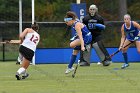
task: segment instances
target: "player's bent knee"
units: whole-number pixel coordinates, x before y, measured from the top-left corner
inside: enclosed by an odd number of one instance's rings
[[[74,43],[70,43],[70,47],[73,48],[75,47],[75,44]]]
[[[123,53],[127,51],[127,48],[123,48],[121,49]]]
[[[73,53],[71,54],[76,55],[80,52],[77,50],[73,50]]]
[[[138,53],[140,54],[140,49],[138,49]]]
[[[69,47],[74,48],[74,45],[72,44],[69,45],[71,46]]]

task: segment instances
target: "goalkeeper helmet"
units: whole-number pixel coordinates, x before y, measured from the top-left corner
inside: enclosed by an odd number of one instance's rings
[[[96,5],[92,4],[91,6],[90,4],[89,11],[90,15],[93,16],[95,15],[96,12],[97,14],[98,10],[98,9]]]

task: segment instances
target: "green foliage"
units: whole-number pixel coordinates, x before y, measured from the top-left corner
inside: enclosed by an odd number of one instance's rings
[[[18,11],[17,13],[18,9],[19,4],[18,6],[18,0],[1,0],[0,3],[0,21],[8,21],[6,20],[10,21],[14,21],[18,20]],[[10,16],[9,17],[9,15],[10,15]]]
[[[39,21],[63,21],[63,18],[66,12],[66,11],[70,10],[70,4],[75,1],[71,0],[67,1],[68,0],[35,0],[35,10],[36,20]],[[92,1],[90,0],[86,0],[87,6],[87,11],[89,6],[89,5],[94,3],[95,4],[97,5],[99,9],[99,13],[107,20],[118,20],[119,10],[118,5],[119,7],[119,1],[117,0],[96,0]],[[0,0],[0,20],[13,20],[17,21],[18,20],[19,0]],[[135,19],[139,19],[139,17],[140,13],[138,12],[140,8],[139,5],[140,5],[139,0],[129,0],[127,1],[128,5],[128,11]],[[27,21],[31,21],[31,0],[22,0],[23,8],[23,20]],[[10,17],[7,16],[11,15],[10,16]]]
[[[36,2],[36,9],[35,7],[36,13],[36,19],[42,21],[63,21],[63,16],[64,18],[65,13],[70,7],[70,6],[69,2],[68,2],[61,0],[56,0],[53,2],[47,2],[47,1],[42,4],[43,3],[38,0]]]
[[[133,20],[139,20],[140,18],[140,12],[138,12],[140,9],[140,2],[136,2],[138,3],[134,3],[129,7],[128,12],[131,16]]]
[[[62,22],[66,12],[70,10],[70,7],[71,3],[75,3],[77,1],[73,0],[35,0],[35,17],[36,21],[41,22]],[[69,44],[70,34],[67,35],[69,36],[65,38],[65,33],[66,31],[63,26],[59,27],[52,27],[54,26],[48,27],[49,26],[45,27],[40,27],[41,41],[39,45],[39,47],[50,47],[48,48],[55,47],[69,47]],[[119,2],[120,0],[81,0],[81,2],[86,3],[87,7],[87,12],[88,10],[89,5],[94,4],[96,4],[99,10],[99,14],[103,16],[106,22],[107,21],[119,21]],[[18,21],[19,19],[19,0],[0,0],[0,21]],[[122,23],[118,23],[121,25],[111,25],[111,28],[107,23],[107,28],[103,35],[104,35],[105,42],[105,46],[109,47],[114,46],[118,46],[118,45],[120,41],[120,33],[117,31],[120,31],[120,28]],[[0,36],[4,38],[18,39],[18,33],[19,27],[18,23],[1,23],[0,26]],[[126,0],[127,2],[128,13],[131,15],[133,20],[139,20],[140,18],[140,12],[138,12],[140,9],[140,5],[139,0]],[[22,0],[23,20],[25,22],[31,22],[32,11],[31,6],[31,0]],[[27,25],[24,25],[23,23],[23,29],[25,29]]]
[[[38,47],[42,47],[40,48],[44,47],[51,48],[56,48],[69,47],[69,44],[70,34],[65,35],[66,31],[64,28],[55,27],[55,28],[48,27],[46,28],[42,28],[41,31],[43,32],[40,32],[40,36],[42,37]]]

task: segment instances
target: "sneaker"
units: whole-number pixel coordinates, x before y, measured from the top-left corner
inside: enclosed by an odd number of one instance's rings
[[[19,74],[17,73],[15,76],[17,80],[21,80],[21,78]]]
[[[123,69],[129,66],[129,64],[124,63],[121,68],[122,69]]]
[[[101,65],[102,63],[101,62],[97,62],[97,65]]]
[[[80,62],[80,66],[90,66],[90,64],[88,62],[84,61],[82,62]]]
[[[65,74],[67,74],[73,71],[74,70],[73,66],[72,68],[67,68],[65,72]]]
[[[29,75],[27,72],[26,75],[23,75],[22,78],[23,79],[27,78]]]
[[[103,66],[108,66],[113,62],[108,60],[106,61],[104,61],[102,62]]]
[[[17,59],[16,65],[20,65],[20,63]]]

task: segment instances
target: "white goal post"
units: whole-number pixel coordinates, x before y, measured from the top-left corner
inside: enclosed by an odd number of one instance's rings
[[[19,35],[22,31],[22,0],[19,0]]]
[[[76,0],[76,3],[79,4],[80,4],[81,0]]]

